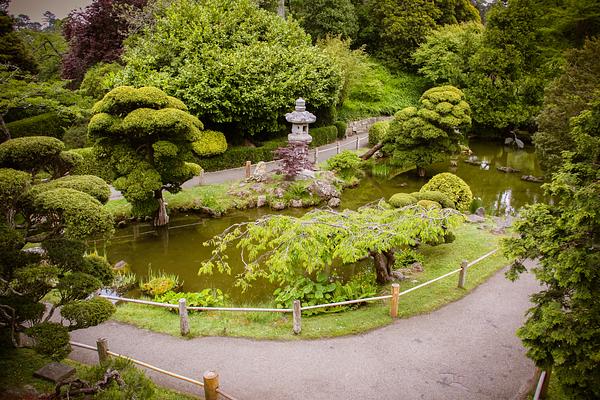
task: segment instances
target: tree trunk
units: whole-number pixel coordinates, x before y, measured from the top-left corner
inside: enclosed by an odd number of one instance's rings
[[[162,193],[162,189],[155,192],[155,197],[158,201],[159,205],[156,216],[154,220],[154,226],[166,226],[169,222],[169,216],[167,215],[166,204],[163,198]]]
[[[383,253],[379,252],[370,252],[371,257],[373,257],[374,261],[376,276],[376,281],[380,284],[384,284],[391,280],[392,280],[389,273],[388,259]]]
[[[364,160],[368,160],[371,157],[379,150],[383,147],[383,143],[379,142],[381,143],[378,143],[364,154],[359,157]]]
[[[417,173],[420,178],[425,178],[426,176],[426,169],[424,167],[418,166],[417,167]]]
[[[391,276],[393,267],[394,267],[396,259],[395,258],[395,252],[394,250],[390,250],[388,251],[384,251],[383,253],[387,260],[387,270],[389,275]]]
[[[0,138],[0,143],[1,143],[10,139],[11,139],[11,136],[9,131],[6,125],[4,120],[3,115],[0,115],[0,130],[2,131],[3,135],[1,139]]]

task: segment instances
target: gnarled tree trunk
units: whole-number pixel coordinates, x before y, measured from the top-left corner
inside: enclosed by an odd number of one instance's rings
[[[376,281],[380,284],[384,284],[393,279],[390,275],[390,267],[388,264],[388,259],[384,253],[380,252],[369,252],[374,261],[376,276]]]
[[[381,143],[378,143],[373,147],[365,153],[360,156],[360,158],[364,160],[368,160],[374,154],[383,147],[383,143],[379,142]]]
[[[169,222],[169,216],[167,215],[166,204],[163,197],[162,193],[162,189],[155,192],[155,197],[158,201],[159,205],[156,216],[154,220],[154,226],[166,226]]]

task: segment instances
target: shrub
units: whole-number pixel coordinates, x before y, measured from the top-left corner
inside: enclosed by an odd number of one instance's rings
[[[221,154],[227,150],[227,142],[224,134],[220,132],[209,130],[204,130],[200,132],[200,139],[199,139],[192,143],[192,149],[197,156],[203,157]]]
[[[410,205],[416,204],[418,200],[413,196],[409,194],[405,193],[397,193],[390,197],[389,201],[387,202],[393,206],[393,207],[400,208]]]
[[[71,349],[69,342],[69,336],[67,328],[57,323],[45,322],[27,329],[26,333],[32,337],[35,341],[34,350],[40,354],[45,355],[55,360],[60,360],[64,358],[70,353]]]
[[[38,115],[11,122],[6,124],[12,138],[36,136],[48,136],[60,139],[62,138],[66,128],[72,123],[72,120],[64,115],[59,114],[55,112],[50,112]]]
[[[86,248],[85,242],[77,240],[71,240],[63,238],[56,238],[43,241],[42,246],[51,264],[56,266],[64,270],[78,270],[84,263],[84,255]]]
[[[160,271],[155,275],[151,269],[149,269],[147,278],[148,280],[146,282],[142,281],[140,283],[140,289],[145,293],[155,296],[159,296],[164,294],[184,284],[179,282],[179,276],[172,274],[167,274]]]
[[[439,191],[424,191],[420,192],[415,192],[410,194],[418,200],[428,200],[436,202],[440,204],[444,208],[456,208],[454,202],[445,194]]]
[[[104,287],[108,286],[112,284],[115,277],[115,275],[110,264],[107,259],[96,254],[91,254],[84,257],[82,266],[81,271],[96,277],[100,280]]]
[[[59,188],[67,188],[77,190],[81,192],[86,193],[93,197],[103,204],[104,204],[109,200],[110,194],[110,188],[104,180],[94,175],[77,175],[73,176],[67,176],[34,186],[28,194],[30,198],[34,198],[41,193]]]
[[[70,325],[69,328],[70,330],[87,328],[88,327],[97,325],[109,319],[110,317],[116,310],[115,306],[108,300],[100,297],[95,297],[89,300],[82,300],[70,302],[62,307],[60,311],[62,317],[69,321]]]
[[[347,179],[355,176],[358,174],[360,174],[361,168],[364,162],[358,155],[348,150],[345,150],[340,153],[332,157],[327,160],[325,168],[328,170],[333,171],[340,175],[343,179]]]
[[[438,191],[448,196],[448,198],[456,204],[456,208],[460,211],[464,211],[468,210],[473,198],[472,192],[466,182],[459,177],[451,173],[441,173],[436,175],[420,189],[420,192],[433,191]]]
[[[44,136],[31,136],[12,139],[6,141],[0,144],[0,165],[6,167],[27,171],[31,171],[36,172],[44,168],[44,166],[56,160],[64,148],[64,144],[59,140],[55,138]]]
[[[419,200],[416,204],[426,209],[441,208],[442,208],[440,204],[437,202],[429,200]]]
[[[257,147],[241,146],[231,147],[224,153],[220,155],[212,157],[199,159],[195,161],[206,171],[213,171],[225,169],[243,167],[246,161],[256,163],[262,161],[272,161],[274,158],[274,150],[287,144],[287,140],[283,138],[268,141]]]
[[[136,286],[138,282],[136,274],[132,272],[127,272],[125,273],[121,272],[117,272],[114,276],[113,283],[112,281],[111,287],[114,291],[120,294],[126,293],[128,291],[132,289]]]
[[[116,357],[110,358],[106,361],[98,365],[91,367],[80,374],[80,378],[92,382],[96,382],[102,380],[107,370],[109,369],[118,371],[125,383],[125,386],[120,386],[114,381],[108,386],[94,395],[94,400],[121,400],[144,399],[154,399],[156,386],[140,369],[135,367],[131,361]]]
[[[224,306],[225,302],[225,297],[223,293],[220,289],[216,289],[206,288],[199,292],[179,292],[169,291],[159,296],[155,296],[154,301],[163,303],[174,304],[178,304],[180,298],[186,298],[186,305],[189,307],[213,307]],[[171,309],[172,311],[176,311],[175,309]]]
[[[369,129],[369,145],[373,146],[384,141],[387,136],[390,124],[390,121],[380,121],[373,124]]]
[[[93,292],[101,288],[103,283],[97,278],[84,272],[72,272],[62,277],[59,281],[56,287],[62,300],[66,302],[77,300],[82,300],[88,297]]]
[[[343,121],[336,121],[334,125],[336,126],[337,130],[337,138],[339,139],[343,139],[345,136],[347,129],[347,123]]]
[[[101,99],[112,87],[112,81],[114,77],[123,67],[117,63],[108,63],[100,62],[88,69],[84,76],[80,86],[80,90],[87,95],[92,97],[95,99]]]
[[[335,125],[331,125],[322,127],[310,129],[309,133],[313,138],[310,144],[311,147],[316,147],[335,142],[338,136],[338,129]]]
[[[75,149],[82,148],[86,147],[88,143],[88,139],[87,124],[83,125],[74,125],[66,129],[62,137],[63,142],[68,149]]]
[[[107,163],[98,160],[92,147],[82,148],[65,151],[65,153],[72,153],[80,155],[82,157],[80,163],[76,164],[72,172],[75,175],[94,175],[103,179],[107,182],[111,182],[114,178],[114,172]]]

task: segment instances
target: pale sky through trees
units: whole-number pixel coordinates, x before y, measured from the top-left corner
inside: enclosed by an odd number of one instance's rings
[[[93,0],[12,0],[9,6],[9,13],[14,15],[25,14],[29,16],[32,21],[40,22],[41,24],[43,18],[42,14],[46,11],[50,11],[56,15],[60,19],[66,17],[71,10],[84,7],[91,3]]]

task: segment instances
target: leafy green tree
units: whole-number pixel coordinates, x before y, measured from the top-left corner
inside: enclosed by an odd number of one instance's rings
[[[23,42],[27,50],[31,54],[37,69],[36,78],[40,81],[60,80],[60,74],[62,55],[67,51],[68,47],[67,42],[60,32],[59,28],[60,22],[54,22],[55,28],[39,31],[27,29],[18,31],[19,36]]]
[[[358,22],[354,6],[350,0],[292,0],[290,7],[293,17],[299,19],[301,25],[307,33],[311,34],[313,41],[328,36],[338,36],[342,38],[349,39],[354,38],[358,30]]]
[[[242,261],[245,266],[244,271],[238,276],[237,285],[246,288],[256,279],[263,278],[281,283],[294,283],[299,275],[323,272],[336,258],[345,263],[352,263],[369,256],[373,259],[378,283],[384,283],[390,280],[396,252],[401,252],[418,243],[443,243],[447,228],[457,222],[451,210],[426,210],[418,206],[404,209],[391,209],[378,205],[370,205],[355,211],[347,210],[340,212],[329,210],[314,210],[301,217],[270,215],[257,220],[233,225],[206,243],[215,247],[212,259],[202,263],[199,273],[212,273],[215,268],[220,272],[231,272],[224,250],[234,245],[242,249]]]
[[[586,109],[596,93],[600,88],[600,64],[597,59],[600,52],[600,37],[585,42],[581,50],[573,49],[568,51],[566,57],[566,63],[560,76],[550,83],[545,91],[543,107],[541,112],[537,119],[539,131],[533,136],[536,147],[536,153],[544,170],[548,172],[555,172],[563,162],[562,151],[572,151],[575,147],[575,143],[570,133],[570,119]]]
[[[411,1],[397,0],[366,0],[360,7],[359,13],[361,17],[359,23],[361,27],[358,40],[360,44],[365,44],[369,52],[382,59],[394,66],[412,67],[411,55],[433,29],[441,25],[472,21],[480,22],[480,18],[477,10],[468,0],[444,1],[415,0]]]
[[[598,335],[600,324],[600,304],[597,300],[600,296],[600,247],[598,241],[600,237],[600,176],[598,166],[600,162],[600,97],[597,93],[591,107],[572,120],[571,138],[574,144],[574,151],[565,153],[564,165],[553,176],[551,183],[545,185],[545,190],[554,200],[552,205],[540,203],[527,207],[522,213],[522,217],[515,225],[517,236],[506,241],[506,253],[516,259],[507,276],[514,280],[525,270],[524,259],[536,259],[538,264],[531,269],[545,289],[531,297],[535,306],[529,310],[527,322],[516,332],[528,350],[527,355],[542,369],[552,368],[556,377],[566,393],[573,398],[600,398],[600,364],[597,359],[600,352],[600,339]]]
[[[90,311],[85,302],[89,295],[111,280],[112,270],[106,260],[99,261],[96,256],[86,256],[84,239],[109,237],[114,229],[112,215],[101,205],[108,200],[109,188],[105,182],[94,176],[67,177],[37,184],[36,174],[54,162],[61,163],[62,144],[58,139],[47,137],[29,137],[8,140],[0,144],[0,202],[2,210],[0,217],[0,329],[7,332],[16,346],[18,333],[26,332],[36,339],[36,350],[60,359],[68,353],[68,330],[61,325],[48,322],[58,308],[76,302],[71,308],[71,316],[82,316],[73,310],[79,307]],[[85,316],[86,325],[92,320],[98,323],[105,319],[115,310],[109,302],[104,302],[101,315],[95,318],[90,315]],[[42,300],[52,289],[57,289],[58,299],[46,313],[46,306]],[[27,252],[23,249],[29,243],[41,243],[43,252]],[[81,326],[83,322],[75,320],[73,326]]]
[[[8,15],[7,9],[8,7],[8,2],[2,2],[0,5],[0,64],[9,66],[11,69],[16,68],[20,70],[32,73],[37,72],[37,67],[31,54],[27,49],[23,42],[14,28],[14,21],[12,17]]]
[[[311,45],[310,37],[293,21],[287,21],[259,7],[251,0],[209,0],[202,2],[190,0],[177,0],[164,10],[151,27],[127,40],[123,57],[126,66],[116,83],[139,86],[148,85],[159,87],[169,94],[178,97],[188,105],[191,113],[198,116],[212,129],[233,133],[239,137],[253,135],[260,132],[278,133],[283,126],[282,116],[292,108],[295,99],[302,96],[318,114],[336,105],[342,82],[340,74],[333,61],[318,48]]]
[[[420,99],[420,107],[408,107],[396,113],[394,120],[390,123],[389,130],[384,140],[384,152],[391,154],[393,164],[405,166],[416,165],[420,177],[425,175],[425,166],[444,160],[458,151],[460,140],[464,138],[461,130],[471,125],[470,108],[462,91],[452,86],[441,86],[427,90]]]
[[[126,86],[113,89],[93,107],[93,114],[88,127],[90,136],[96,140],[95,146],[99,161],[105,162],[113,168],[116,178],[113,182],[114,187],[122,192],[125,198],[131,203],[134,216],[154,216],[154,225],[159,226],[166,225],[168,221],[166,205],[163,199],[163,189],[174,193],[180,191],[182,183],[201,172],[200,166],[183,161],[191,158],[195,142],[203,143],[201,130],[203,126],[199,120],[187,112],[187,107],[178,99],[168,96],[159,89],[152,87],[135,88]]]

